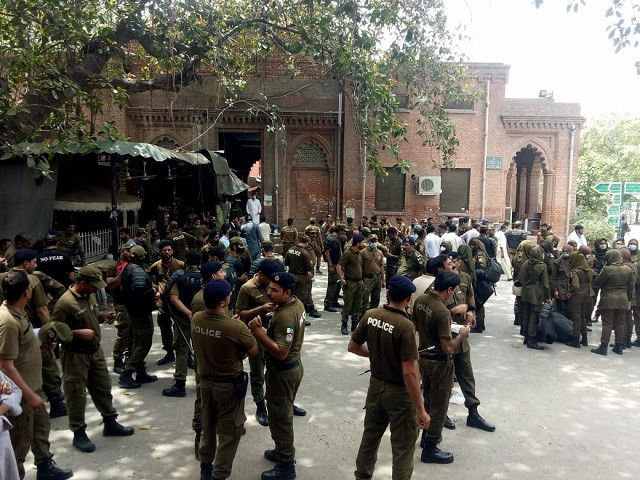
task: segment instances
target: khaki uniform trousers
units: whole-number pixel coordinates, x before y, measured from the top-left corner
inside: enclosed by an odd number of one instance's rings
[[[214,382],[200,378],[200,386],[202,409],[202,430],[199,454],[201,463],[208,464],[213,463],[213,477],[218,478],[228,478],[231,474],[233,461],[235,457],[242,434],[243,425],[246,420],[244,409],[244,398],[239,398],[234,392],[233,383]]]
[[[361,301],[360,316],[361,318],[368,309],[378,308],[380,303],[380,297],[382,285],[380,274],[373,278],[363,278],[362,298]]]
[[[172,349],[175,350],[175,363],[174,380],[186,380],[188,371],[189,345],[185,342],[184,337],[189,343],[191,340],[191,330],[189,325],[180,322],[176,319],[173,324],[173,340]]]
[[[600,309],[602,323],[601,344],[609,344],[612,330],[615,330],[615,342],[623,342],[625,338],[626,309]]]
[[[362,281],[355,281],[347,280],[347,284],[342,286],[343,292],[343,299],[344,305],[341,312],[342,323],[346,323],[350,314],[352,322],[358,322],[360,318],[360,308],[362,297]]]
[[[131,355],[132,347],[131,327],[126,309],[120,305],[115,305],[116,317],[115,323],[116,329],[116,335],[113,348],[113,356],[114,360],[120,360],[124,361],[125,357],[129,357]]]
[[[127,309],[127,313],[130,321],[132,341],[132,353],[128,360],[125,367],[125,372],[137,372],[145,369],[144,361],[151,348],[154,328],[152,315],[151,312],[147,313],[137,313]]]
[[[541,305],[535,305],[525,301],[520,300],[520,311],[519,311],[521,322],[521,332],[524,332],[524,335],[529,337],[535,339],[537,334],[538,319],[538,315]]]
[[[269,428],[275,445],[275,450],[279,461],[290,461],[295,459],[293,419],[293,406],[296,395],[303,376],[303,368],[300,364],[289,370],[278,372],[268,369],[266,375],[266,398],[268,409]]]
[[[450,356],[447,360],[438,361],[420,358],[419,362],[419,366],[422,379],[424,405],[426,410],[431,417],[431,421],[426,433],[426,439],[439,442],[443,439],[441,435],[447,415],[450,395],[453,387],[453,360]]]
[[[62,393],[61,389],[62,381],[60,370],[53,351],[46,349],[41,349],[42,365],[42,370],[43,384],[42,389],[44,393],[49,401],[54,398],[62,398]]]
[[[265,366],[265,358],[264,349],[261,344],[258,343],[258,354],[249,356],[251,393],[253,400],[256,403],[260,402],[264,400]]]
[[[23,411],[19,416],[10,418],[14,428],[9,430],[11,441],[17,461],[19,474],[22,480],[25,476],[24,463],[30,448],[34,456],[34,462],[36,466],[52,458],[53,456],[50,451],[49,435],[50,429],[50,420],[46,407],[34,413],[28,406],[23,397],[21,404]],[[44,399],[44,392],[39,388],[35,393]]]
[[[573,323],[573,337],[579,337],[582,333],[585,337],[587,334],[586,317],[586,312],[589,300],[581,302],[574,301],[573,298],[569,300],[569,306],[568,313],[570,314],[570,318]]]
[[[116,415],[116,411],[113,406],[111,390],[111,381],[102,347],[94,354],[75,353],[63,347],[61,354],[61,361],[63,369],[64,383],[64,389],[67,405],[69,425],[71,431],[75,432],[85,427],[85,415],[88,390],[95,407],[103,417],[111,417]]]
[[[325,297],[324,302],[324,308],[332,307],[338,304],[339,295],[341,288],[340,278],[337,274],[334,270],[328,272],[327,281],[327,288]]]
[[[294,274],[295,280],[295,294],[305,307],[313,306],[313,301],[311,295],[311,279],[306,275]]]
[[[461,390],[465,399],[465,407],[467,408],[480,405],[480,401],[475,394],[475,379],[471,359],[471,351],[467,350],[453,355],[453,360],[455,375]]]
[[[371,479],[374,471],[378,450],[382,437],[389,425],[391,433],[392,467],[392,480],[410,480],[413,472],[413,459],[418,432],[418,424],[416,412],[408,393],[405,385],[396,385],[371,377],[366,400],[366,412],[364,422],[364,430],[356,461],[356,470],[354,474],[357,480]]]

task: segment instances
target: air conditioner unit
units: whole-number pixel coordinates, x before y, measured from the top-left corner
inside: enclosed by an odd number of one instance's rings
[[[439,195],[441,192],[441,176],[419,176],[417,184],[417,195]]]

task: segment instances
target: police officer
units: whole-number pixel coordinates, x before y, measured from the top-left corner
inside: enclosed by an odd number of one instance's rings
[[[316,224],[316,219],[312,217],[309,222],[309,225],[305,228],[304,233],[309,239],[310,246],[309,244],[311,259],[313,264],[316,265],[316,273],[322,274],[320,267],[322,259],[322,253],[324,249],[324,246],[320,228]]]
[[[283,258],[278,255],[274,252],[274,245],[272,241],[268,240],[262,242],[261,249],[261,257],[252,262],[250,271],[249,269],[248,277],[251,278],[256,274],[262,261],[268,258],[275,259],[283,263]]]
[[[453,454],[441,451],[436,445],[442,440],[441,434],[447,415],[450,394],[453,386],[453,360],[451,355],[470,332],[469,327],[461,327],[456,338],[452,338],[451,327],[452,316],[446,304],[460,283],[460,277],[452,272],[442,271],[437,274],[431,290],[416,299],[411,319],[416,326],[419,335],[420,369],[423,385],[424,404],[431,417],[431,422],[428,428],[423,434],[421,461],[425,463],[451,463],[454,459]]]
[[[103,418],[104,422],[103,435],[108,436],[128,436],[134,434],[134,428],[124,427],[116,421],[117,415],[112,399],[110,379],[103,350],[100,345],[101,334],[100,323],[112,323],[115,319],[115,311],[104,315],[98,315],[98,304],[95,293],[98,289],[106,287],[99,269],[93,266],[86,266],[81,268],[78,274],[78,280],[56,303],[51,316],[51,322],[60,322],[68,325],[73,335],[71,342],[63,344],[61,354],[65,393],[69,415],[69,427],[74,434],[73,446],[83,452],[94,452],[96,447],[86,434],[85,412],[86,408],[86,391],[88,390],[96,408]]]
[[[281,231],[281,235],[282,245],[283,250],[282,251],[283,257],[287,257],[286,256],[288,249],[292,247],[298,243],[298,233],[297,229],[293,226],[294,218],[287,218],[287,226],[283,227]]]
[[[380,293],[382,288],[385,288],[384,265],[383,254],[379,247],[377,234],[370,234],[368,241],[368,245],[360,253],[362,267],[363,287],[361,305],[361,319],[367,309],[377,308],[380,303]]]
[[[154,325],[151,312],[156,308],[156,291],[143,267],[146,255],[144,248],[140,246],[133,246],[131,250],[130,261],[122,274],[122,285],[124,301],[131,327],[132,345],[132,354],[127,360],[124,371],[119,377],[119,385],[124,388],[140,388],[142,383],[149,383],[157,381],[157,376],[148,374],[146,370],[145,359],[151,349]],[[133,372],[137,374],[135,382],[132,377]]]
[[[66,226],[64,231],[60,232],[58,240],[59,240],[59,249],[69,255],[74,262],[75,262],[77,258],[81,266],[85,264],[85,255],[81,239],[76,232],[76,228],[74,224],[70,223]]]
[[[132,345],[132,339],[130,329],[130,324],[124,303],[121,282],[123,269],[127,266],[130,256],[130,251],[132,247],[129,243],[121,244],[120,251],[120,260],[109,267],[106,273],[106,279],[107,287],[111,290],[116,316],[115,320],[116,330],[116,335],[113,348],[114,372],[119,374],[123,373],[126,359],[131,355]]]
[[[266,378],[266,399],[269,406],[269,426],[276,449],[264,451],[265,458],[276,463],[274,468],[262,473],[261,480],[295,478],[295,454],[293,426],[293,408],[296,395],[303,376],[303,369],[300,359],[301,350],[304,338],[305,322],[304,305],[294,296],[295,278],[291,274],[284,272],[276,272],[270,276],[270,283],[268,287],[268,296],[277,307],[265,333],[261,317],[256,317],[250,321],[249,328],[256,339],[264,348],[267,369]]]
[[[167,285],[170,290],[170,300],[173,313],[173,341],[172,348],[175,352],[174,384],[169,388],[163,390],[161,395],[171,397],[186,397],[186,391],[185,387],[188,369],[191,339],[189,326],[193,314],[190,309],[192,300],[201,288],[202,284],[202,278],[199,268],[201,256],[197,250],[190,250],[185,255],[187,268],[181,274],[175,273],[173,277],[174,282],[171,286]]]
[[[173,252],[173,256],[180,261],[184,261],[185,259],[186,252],[190,244],[196,244],[197,238],[187,233],[180,230],[177,221],[171,221],[169,225],[169,231],[167,238],[172,242]]]
[[[389,280],[387,292],[388,304],[381,308],[368,310],[353,334],[348,347],[349,352],[370,359],[371,376],[365,409],[364,430],[356,461],[355,479],[371,479],[374,471],[379,445],[386,428],[390,424],[393,459],[392,479],[411,479],[413,468],[413,458],[418,427],[424,429],[429,426],[430,418],[425,409],[420,393],[420,380],[418,372],[418,353],[415,340],[415,328],[407,316],[406,310],[416,289],[408,278],[396,275]]]
[[[246,419],[244,411],[244,400],[246,392],[246,379],[243,370],[243,360],[247,354],[255,355],[258,350],[256,342],[244,323],[227,315],[231,294],[231,286],[226,280],[216,279],[206,283],[203,294],[206,307],[205,311],[194,314],[191,323],[191,333],[200,379],[202,436],[199,451],[199,459],[201,463],[201,480],[208,480],[230,477],[233,462],[243,432]]]
[[[387,229],[385,245],[387,247],[387,251],[385,254],[386,260],[385,277],[390,278],[396,274],[399,261],[402,254],[402,241],[399,237],[398,229],[392,226]]]
[[[424,258],[415,248],[415,240],[411,237],[406,237],[402,243],[402,253],[396,274],[405,276],[412,280],[414,280],[422,274],[426,263]]]
[[[513,265],[516,254],[517,249],[521,242],[526,241],[528,236],[526,231],[522,229],[522,221],[517,221],[513,223],[513,228],[505,233],[506,238],[507,242],[508,252],[511,262]],[[514,272],[514,278],[517,278],[517,274]]]
[[[71,469],[59,469],[53,460],[49,442],[50,420],[46,410],[42,388],[42,361],[34,331],[25,309],[31,297],[33,286],[25,271],[15,270],[7,273],[2,279],[1,288],[5,301],[0,307],[0,368],[22,391],[22,414],[11,418],[12,428],[9,432],[21,479],[25,477],[24,462],[30,449],[33,453],[34,461],[38,470],[37,479],[64,480],[73,476]]]
[[[351,316],[351,331],[354,331],[360,319],[360,306],[362,298],[362,267],[360,255],[360,251],[364,248],[364,243],[365,237],[359,233],[352,238],[352,245],[342,255],[336,267],[336,271],[340,279],[343,291],[343,297],[344,305],[341,314],[341,334],[348,335],[347,324],[349,316]]]
[[[322,315],[316,311],[311,294],[311,285],[314,274],[314,265],[307,250],[309,246],[309,238],[301,234],[297,245],[289,249],[285,258],[285,265],[290,273],[296,278],[296,287],[295,291],[299,300],[304,304],[306,313],[314,318],[318,318]]]
[[[328,266],[327,288],[324,303],[324,310],[328,312],[337,312],[337,308],[343,307],[339,303],[338,298],[341,287],[340,279],[337,273],[336,267],[342,255],[342,240],[347,241],[347,226],[338,224],[330,229],[330,233],[326,238],[324,244],[324,256]]]
[[[270,275],[284,269],[283,263],[275,259],[266,259],[260,263],[258,271],[254,277],[243,285],[240,289],[235,307],[235,312],[243,322],[247,323],[256,316],[261,316],[264,325],[268,323],[267,314],[275,310],[276,306],[267,295],[267,288],[270,282]],[[267,409],[264,398],[265,364],[265,356],[263,347],[258,344],[258,353],[249,358],[251,386],[251,391],[253,399],[256,404],[256,419],[261,426],[269,426]]]
[[[154,286],[160,294],[161,305],[158,311],[157,322],[160,329],[163,349],[167,352],[164,357],[157,361],[157,365],[165,365],[175,360],[173,348],[173,340],[172,323],[169,314],[167,304],[170,300],[170,292],[165,290],[166,285],[170,277],[177,271],[185,269],[185,263],[174,256],[174,246],[171,240],[162,240],[158,245],[161,259],[153,263],[147,270],[153,282]]]
[[[44,240],[44,245],[45,249],[37,258],[37,270],[43,272],[62,284],[66,287],[70,286],[75,280],[75,269],[71,257],[67,254],[58,249],[58,237],[54,235],[48,235]]]

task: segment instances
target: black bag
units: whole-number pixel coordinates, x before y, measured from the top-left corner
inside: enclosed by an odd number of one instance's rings
[[[554,325],[552,308],[551,304],[545,303],[540,307],[538,315],[538,323],[536,339],[548,343],[546,344],[551,344],[557,340],[556,331]]]
[[[495,258],[489,257],[488,258],[487,266],[484,271],[484,279],[491,283],[495,283],[499,281],[501,276],[504,272],[499,262]]]
[[[554,327],[558,343],[559,342],[567,342],[573,340],[573,322],[569,319],[563,315],[557,312],[552,313]]]
[[[489,283],[485,281],[477,281],[474,287],[474,292],[475,304],[476,308],[481,308],[491,296],[494,292],[493,286]]]

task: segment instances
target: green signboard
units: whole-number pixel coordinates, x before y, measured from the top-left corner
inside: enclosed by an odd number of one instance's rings
[[[621,213],[621,209],[620,205],[609,205],[607,209],[608,215],[611,216],[619,216]]]
[[[502,168],[502,157],[491,156],[487,156],[486,159],[486,169],[489,170],[501,170]]]
[[[640,194],[640,182],[625,182],[624,187],[624,193],[627,194]]]
[[[619,217],[617,216],[609,216],[607,220],[608,225],[612,227],[618,227],[619,225]]]
[[[612,197],[612,204],[615,205],[621,205],[622,201],[622,195],[620,194],[613,194]]]
[[[609,192],[613,194],[618,194],[622,193],[622,182],[611,182],[609,188]]]
[[[609,191],[610,183],[599,183],[595,185],[594,188],[598,193],[604,193],[602,194],[609,193]]]

